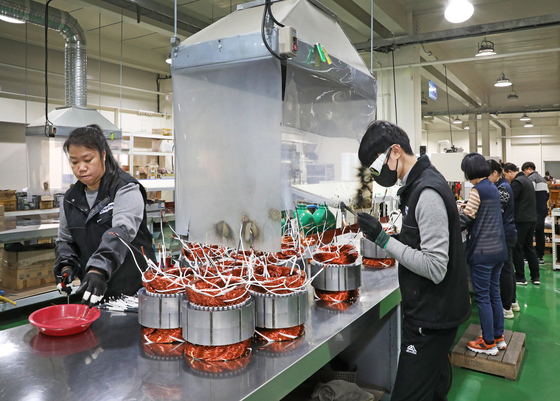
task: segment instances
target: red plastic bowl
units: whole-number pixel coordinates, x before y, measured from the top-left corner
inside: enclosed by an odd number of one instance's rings
[[[44,334],[54,336],[66,336],[79,333],[87,329],[100,315],[100,311],[96,308],[88,309],[88,305],[72,304],[56,305],[47,307],[36,311],[29,316],[29,322],[35,326]]]

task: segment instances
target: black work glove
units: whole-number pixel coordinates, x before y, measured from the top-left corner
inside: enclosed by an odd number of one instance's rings
[[[90,269],[82,281],[82,283],[76,292],[80,292],[84,291],[82,302],[83,304],[87,304],[90,308],[95,305],[101,301],[104,295],[107,288],[107,280],[105,274],[96,270]]]
[[[55,277],[58,291],[62,294],[63,292],[67,294],[65,295],[70,295],[72,291],[72,288],[71,284],[75,277],[74,271],[71,266],[66,266],[61,270],[60,275],[55,274]]]
[[[359,226],[361,230],[364,234],[366,238],[374,242],[384,250],[390,238],[390,237],[383,229],[381,223],[374,217],[364,212],[359,212],[357,218]]]

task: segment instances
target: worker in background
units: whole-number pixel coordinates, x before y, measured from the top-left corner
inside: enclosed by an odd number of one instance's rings
[[[491,172],[486,159],[480,154],[473,152],[464,157],[461,164],[461,168],[467,180],[474,186],[470,191],[468,201],[464,211],[460,211],[461,228],[467,230],[466,252],[467,262],[470,267],[473,291],[478,308],[482,334],[477,340],[467,341],[467,348],[474,352],[497,356],[499,350],[507,347],[504,338],[504,318],[503,307],[499,291],[500,274],[505,260],[507,260],[507,250],[500,206],[500,194],[498,190],[488,178]]]
[[[536,170],[535,164],[531,162],[525,162],[522,166],[523,173],[532,181],[535,190],[537,214],[537,220],[534,233],[535,237],[535,249],[539,263],[540,264],[544,264],[545,238],[544,227],[545,229],[545,220],[549,212],[548,207],[549,191],[547,182]]]
[[[555,178],[553,177],[552,177],[549,171],[546,171],[545,174],[544,179],[548,182],[553,180]]]
[[[514,195],[514,215],[517,232],[517,243],[513,252],[513,261],[515,269],[516,281],[516,285],[528,285],[525,276],[524,256],[529,264],[531,279],[534,285],[540,285],[540,275],[538,261],[533,244],[533,236],[537,220],[535,189],[532,183],[519,169],[514,163],[506,163],[503,168],[505,177],[510,184]]]
[[[502,175],[503,170],[501,164],[491,158],[488,162],[492,174],[487,178],[496,185],[500,195],[500,205],[507,249],[508,251],[508,258],[504,263],[500,277],[500,293],[504,311],[504,318],[510,319],[514,318],[514,312],[520,311],[519,305],[516,299],[516,283],[515,274],[513,266],[513,250],[517,242],[517,231],[514,218],[514,201],[513,192],[508,182]]]
[[[378,220],[367,213],[358,213],[358,223],[365,236],[387,251],[394,258],[399,261],[399,282],[402,299],[402,310],[403,314],[401,351],[395,384],[391,396],[392,401],[410,400],[446,400],[449,380],[448,353],[453,343],[459,326],[469,318],[471,310],[467,281],[467,269],[459,218],[454,196],[446,180],[434,167],[427,156],[423,155],[417,160],[411,148],[408,136],[401,128],[389,122],[376,121],[369,126],[361,142],[358,155],[362,164],[369,167],[375,181],[385,187],[392,187],[400,179],[403,185],[398,192],[403,219],[402,230],[397,239],[386,234]]]
[[[146,198],[145,189],[131,176],[120,168],[112,153],[100,127],[95,124],[73,130],[63,146],[74,174],[78,180],[66,193],[60,208],[60,219],[54,273],[58,283],[69,284],[77,276],[82,282],[77,291],[84,292],[83,301],[91,306],[99,302],[105,297],[114,297],[124,294],[133,296],[142,285],[142,276],[131,252],[133,252],[141,268],[145,271],[146,263],[142,253],[155,261],[152,243],[152,237],[147,227],[145,210]]]

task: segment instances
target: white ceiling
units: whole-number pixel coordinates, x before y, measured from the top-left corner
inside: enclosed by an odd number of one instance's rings
[[[119,64],[122,60],[124,65],[164,74],[169,73],[169,67],[164,61],[170,51],[170,41],[174,26],[142,16],[137,24],[135,1],[156,3],[169,10],[173,10],[174,0],[54,0],[49,5],[69,12],[79,21],[87,36],[89,57]],[[560,51],[547,54],[480,60],[448,64],[448,71],[463,85],[486,106],[504,108],[560,104]],[[396,36],[422,33],[556,13],[560,12],[560,0],[470,0],[476,9],[473,17],[465,23],[455,25],[445,21],[443,15],[447,0],[375,0],[373,17]],[[487,36],[487,40],[494,41],[497,53],[503,54],[540,49],[560,48],[560,26]],[[371,5],[371,0],[322,0],[323,4],[335,12],[350,39],[355,43],[368,41],[370,36],[369,22]],[[201,25],[207,25],[227,15],[246,0],[178,0],[178,13],[197,19]],[[432,57],[422,54],[425,60],[452,60],[473,57],[476,53],[481,37],[425,45],[426,50],[433,53]],[[0,22],[0,37],[26,41],[43,47],[45,29],[32,25],[18,25]],[[519,100],[511,101],[506,98],[512,88],[497,88],[492,85],[503,71],[514,84]],[[49,47],[63,49],[64,43],[60,35],[49,34]],[[442,111],[447,108],[445,102],[430,102],[425,111]],[[467,108],[454,98],[450,102],[450,108]],[[192,33],[179,29],[179,36],[183,39]],[[362,53],[368,67],[370,53]],[[423,80],[422,85],[427,97],[427,81]],[[381,37],[376,32],[375,41]],[[44,4],[46,0],[37,0]]]

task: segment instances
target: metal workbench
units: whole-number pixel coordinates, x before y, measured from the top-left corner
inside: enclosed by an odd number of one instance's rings
[[[396,268],[379,271],[363,271],[363,282],[359,299],[344,312],[326,308],[313,301],[311,295],[305,334],[285,353],[268,352],[267,348],[254,344],[249,364],[238,371],[225,374],[202,373],[189,367],[183,357],[168,360],[147,356],[142,348],[136,314],[102,312],[100,318],[84,333],[67,337],[47,337],[30,324],[0,332],[0,352],[3,368],[0,377],[0,399],[5,400],[99,400],[162,400],[167,399],[198,400],[280,400],[339,353],[346,361],[358,364],[358,380],[362,383],[379,385],[390,388],[396,369],[398,346],[400,292],[398,288]]]

